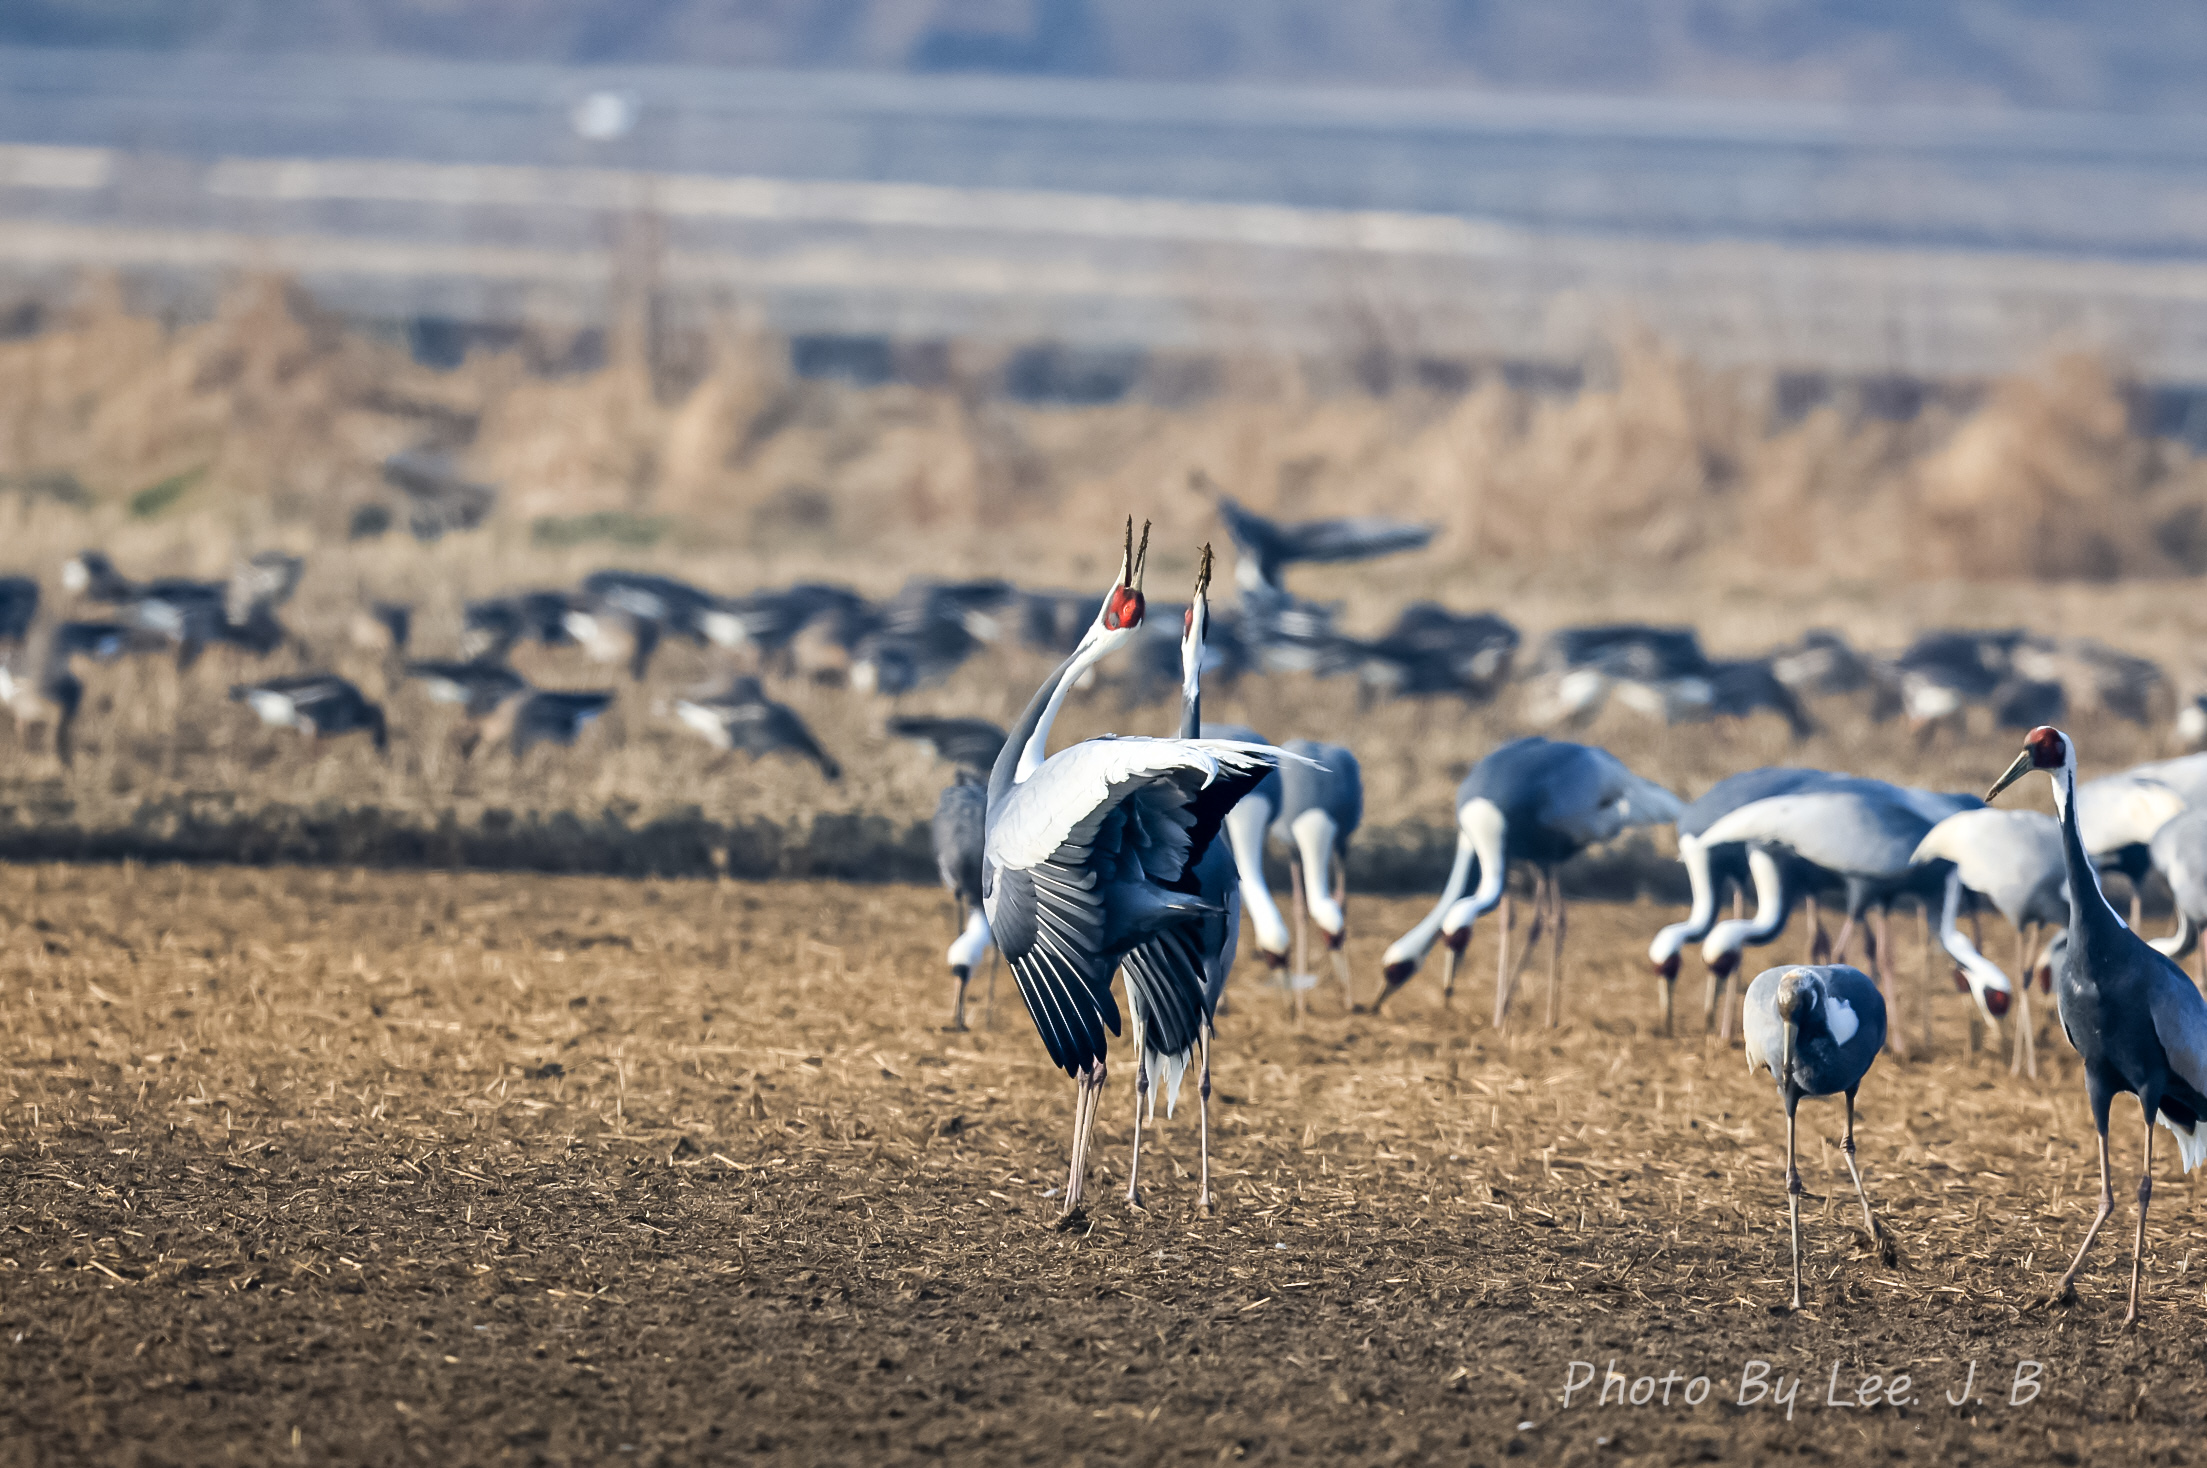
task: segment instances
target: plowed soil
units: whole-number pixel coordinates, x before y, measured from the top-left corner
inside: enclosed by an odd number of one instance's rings
[[[1587,906],[1574,913],[1561,1027],[1541,1027],[1539,981],[1500,1035],[1489,1025],[1494,933],[1483,928],[1452,1009],[1431,968],[1377,1018],[1350,1014],[1329,978],[1301,1021],[1245,967],[1222,1022],[1213,1111],[1218,1211],[1197,1217],[1193,1091],[1145,1143],[1145,1211],[1124,1201],[1132,1067],[1114,1066],[1085,1219],[1058,1226],[1072,1086],[1048,1067],[1006,975],[990,1026],[949,1034],[943,900],[924,889],[330,872],[17,867],[0,887],[0,1463],[298,1463],[1080,1461],[1861,1461],[2175,1463],[2199,1457],[2204,1310],[2199,1198],[2164,1160],[2147,1239],[2143,1326],[2121,1330],[2140,1128],[2130,1102],[2117,1106],[2118,1211],[2071,1305],[2034,1309],[2079,1240],[2095,1194],[2093,1139],[2071,1056],[2049,1032],[2036,1084],[1971,1045],[1960,999],[1938,974],[1929,1056],[1880,1062],[1862,1092],[1861,1152],[1870,1194],[1897,1247],[1889,1263],[1860,1228],[1829,1102],[1803,1106],[1808,1309],[1787,1314],[1781,1111],[1732,1046],[1702,1036],[1695,993],[1677,1039],[1659,1036],[1642,951],[1667,911]],[[1414,903],[1359,901],[1352,957],[1367,995],[1380,945],[1414,918]]]

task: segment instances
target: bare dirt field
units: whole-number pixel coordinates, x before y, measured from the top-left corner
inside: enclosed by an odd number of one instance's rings
[[[2163,1172],[2148,1239],[2145,1327],[2119,1330],[2137,1151],[2136,1110],[2118,1107],[2121,1209],[2073,1307],[2032,1310],[2079,1238],[2094,1195],[2092,1133],[2071,1057],[2052,1034],[2036,1085],[1969,1045],[1961,1000],[1940,977],[1930,1057],[1878,1064],[1863,1092],[1862,1152],[1870,1192],[1899,1245],[1888,1266],[1853,1223],[1834,1104],[1803,1105],[1810,1308],[1786,1315],[1781,1110],[1728,1045],[1654,1035],[1655,993],[1639,956],[1662,911],[1589,905],[1575,912],[1563,1027],[1488,1027],[1493,932],[1482,930],[1452,1010],[1429,970],[1380,1019],[1349,1014],[1329,984],[1299,1025],[1246,968],[1220,1024],[1216,1216],[1195,1216],[1193,1104],[1152,1134],[1144,1212],[1123,1201],[1131,1067],[1116,1067],[1099,1130],[1095,1205],[1078,1228],[1055,1226],[1070,1101],[1004,978],[992,1028],[948,1034],[942,899],[924,889],[292,870],[10,867],[0,887],[0,1463],[754,1461],[1860,1461],[2178,1463],[2199,1457],[2203,1307],[2197,1186]],[[1359,984],[1416,904],[1371,900],[1352,908]],[[1577,1362],[1614,1363],[1620,1383],[1562,1397]]]

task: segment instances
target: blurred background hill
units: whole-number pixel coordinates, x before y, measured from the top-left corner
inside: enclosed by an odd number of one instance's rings
[[[2149,113],[2194,111],[2201,63],[2207,59],[2207,14],[2172,0],[2081,7],[2022,0],[1913,4],[1835,0],[1557,0],[1533,6],[1462,0],[1331,6],[1280,0],[497,0],[16,0],[0,12],[0,44],[151,49],[296,50],[508,61],[979,72],[1202,82],[1276,82],[1471,87],[1648,96],[1712,96],[1863,104],[1937,103]]]

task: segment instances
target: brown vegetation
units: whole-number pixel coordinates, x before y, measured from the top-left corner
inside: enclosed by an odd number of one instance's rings
[[[0,570],[37,572],[62,608],[54,568],[83,545],[105,546],[129,574],[225,574],[239,554],[276,545],[308,554],[311,571],[288,617],[313,650],[256,664],[217,656],[184,678],[154,659],[93,668],[76,769],[33,751],[18,760],[0,816],[9,828],[121,829],[282,804],[290,822],[366,806],[423,829],[556,812],[631,823],[691,812],[723,825],[773,821],[801,844],[815,815],[885,818],[894,842],[931,808],[943,771],[881,732],[884,704],[836,688],[783,687],[852,773],[833,787],[801,767],[715,758],[663,713],[671,693],[724,671],[681,646],[575,750],[461,758],[454,717],[393,682],[391,665],[349,642],[352,614],[367,595],[416,602],[419,654],[452,655],[462,599],[520,586],[570,584],[599,564],[650,565],[729,593],[825,576],[883,594],[913,575],[1007,575],[1026,585],[1093,586],[1108,574],[1120,515],[1157,520],[1152,591],[1170,598],[1216,526],[1213,491],[1289,517],[1380,509],[1444,527],[1430,552],[1296,576],[1305,594],[1343,602],[1349,629],[1375,633],[1412,596],[1502,611],[1532,635],[1571,621],[1624,618],[1695,623],[1717,654],[1754,652],[1821,624],[1889,650],[1926,625],[2017,623],[2087,635],[2160,659],[2185,686],[2206,621],[2184,572],[2207,499],[2207,467],[2130,427],[2124,385],[2099,364],[2074,359],[1899,423],[1829,404],[1782,421],[1769,381],[1703,370],[1629,334],[1581,393],[1557,398],[1484,376],[1462,393],[1403,385],[1383,395],[1329,386],[1295,362],[1227,362],[1207,397],[1080,408],[1017,405],[990,392],[988,362],[967,349],[945,355],[935,385],[854,386],[791,379],[780,343],[736,323],[709,342],[658,342],[640,325],[614,332],[599,368],[555,372],[575,343],[535,339],[435,372],[392,343],[343,329],[275,281],[243,285],[212,320],[170,326],[133,316],[99,288],[50,332],[0,343]],[[1513,694],[1489,710],[1358,708],[1349,683],[1272,677],[1215,693],[1213,711],[1283,736],[1352,734],[1366,761],[1375,826],[1437,819],[1468,762],[1524,726]],[[1792,747],[1774,724],[1665,730],[1614,708],[1589,732],[1689,794],[1731,770],[1781,758],[1970,789],[2007,757],[1990,735],[1929,750],[1841,705],[1820,711],[1828,732]],[[234,678],[304,664],[336,667],[391,703],[397,740],[388,764],[362,746],[306,755],[223,698]],[[384,455],[426,443],[503,490],[488,526],[432,544],[345,539],[354,510],[398,498],[377,473]],[[1044,663],[1006,648],[905,705],[1009,718]],[[2077,732],[2099,767],[2165,753],[2164,734],[2089,716]],[[1163,725],[1163,713],[1126,711],[1108,688],[1070,711],[1068,734]],[[571,654],[530,660],[524,671],[553,686],[616,685],[619,673]],[[2125,581],[2035,578],[2121,571]]]

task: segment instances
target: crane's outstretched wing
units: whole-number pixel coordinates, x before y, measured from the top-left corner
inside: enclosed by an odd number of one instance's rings
[[[1113,971],[1127,952],[1168,924],[1218,910],[1195,893],[1192,869],[1215,836],[1227,810],[1267,775],[1278,752],[1267,746],[1201,740],[1101,739],[1080,743],[1054,756],[1008,796],[987,836],[985,908],[990,925],[1054,1062],[1073,1075],[1102,1058],[1108,1031],[1119,1032],[1119,1012],[1110,990]],[[1177,1012],[1177,1004],[1161,1004],[1160,1013]]]

